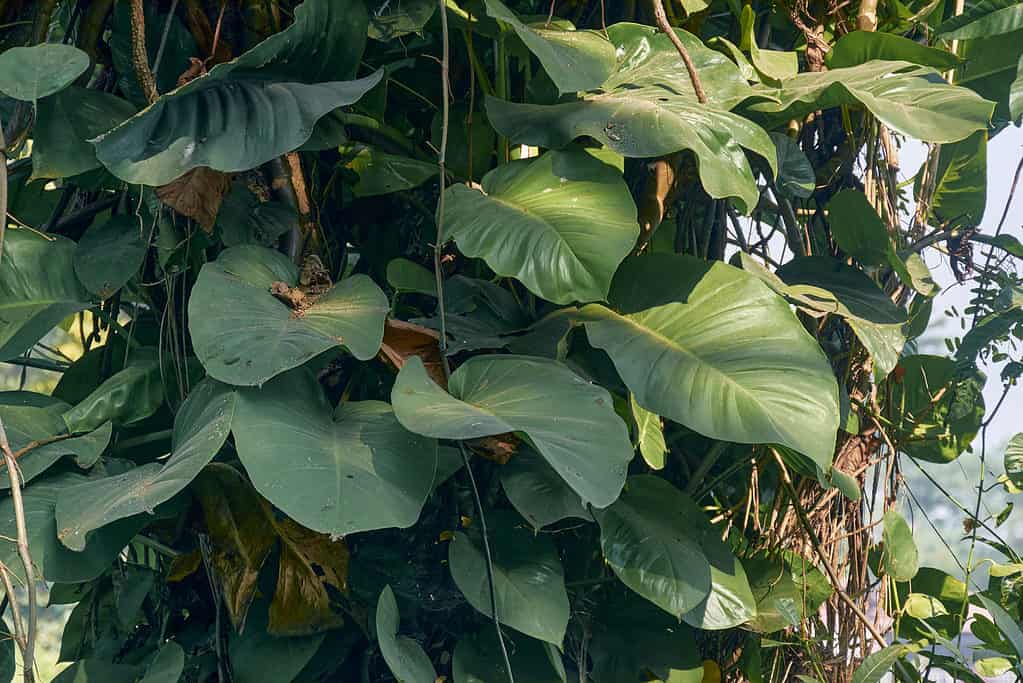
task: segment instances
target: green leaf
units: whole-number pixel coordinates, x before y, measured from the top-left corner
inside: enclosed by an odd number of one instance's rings
[[[698,103],[683,63],[669,38],[650,26],[622,23],[608,27],[608,34],[619,55],[618,68],[597,90],[581,94],[577,99],[554,105],[515,104],[488,96],[487,110],[495,129],[515,141],[556,149],[579,137],[589,136],[626,157],[656,157],[687,149],[696,155],[703,186],[713,198],[735,197],[742,211],[751,210],[760,196],[743,148],[762,156],[775,173],[775,153],[767,133],[755,123],[728,111],[752,93],[735,64],[723,55],[704,46],[698,38],[678,28],[675,32],[690,54],[710,100],[706,105]]]
[[[502,624],[529,636],[561,647],[569,619],[569,603],[565,587],[563,572],[557,549],[549,536],[535,534],[520,523],[517,517],[509,511],[494,510],[487,513],[488,530],[493,560],[493,582],[498,616]],[[483,615],[492,616],[486,557],[477,545],[466,533],[458,532],[450,544],[448,557],[452,578],[471,605]]]
[[[865,265],[878,266],[887,265],[893,249],[890,237],[882,221],[863,193],[857,190],[843,190],[832,197],[828,205],[828,217],[833,238],[841,249]]]
[[[941,147],[930,208],[933,224],[947,226],[951,228],[979,225],[983,218],[987,195],[987,131],[978,131],[964,140]]]
[[[181,646],[175,642],[169,641],[162,644],[149,664],[143,677],[138,683],[178,683],[183,672],[185,661],[185,653]]]
[[[397,604],[390,585],[384,587],[377,604],[375,622],[378,640],[383,657],[389,668],[400,683],[434,683],[437,675],[430,659],[419,644],[411,638],[397,635],[400,621]]]
[[[1018,488],[1023,489],[1023,432],[1013,436],[1008,442],[1004,456],[1004,468],[1007,476],[1012,483]]]
[[[516,277],[534,293],[557,304],[605,299],[615,270],[635,244],[639,232],[634,201],[619,171],[588,151],[573,148],[563,151],[551,151],[537,159],[513,161],[487,173],[479,190],[458,183],[446,190],[445,220],[448,235],[465,255],[483,258],[498,275]]]
[[[240,683],[292,683],[314,656],[325,639],[325,633],[295,636],[276,636],[269,632],[268,606],[265,601],[257,601],[248,612],[244,622],[244,628],[241,633],[235,633],[231,628],[228,655],[231,665],[232,682]]]
[[[199,54],[195,39],[179,16],[168,17],[166,13],[159,12],[159,5],[146,4],[144,8],[145,42],[148,64],[155,65],[157,53],[163,45],[162,55],[158,68],[152,69],[156,86],[160,93],[166,93],[176,88],[178,79],[189,66],[189,59]],[[148,103],[134,67],[132,24],[130,3],[115,3],[109,24],[110,36],[108,41],[110,57],[116,77],[117,88],[132,102],[143,108]],[[168,32],[164,38],[164,27]]]
[[[750,583],[751,590],[756,600],[756,614],[749,624],[754,630],[764,633],[770,633],[798,625],[804,612],[804,597],[794,581],[791,573],[783,560],[762,555],[757,555],[743,560],[743,564]]]
[[[972,387],[977,382],[972,378],[957,377],[956,363],[952,359],[929,355],[913,355],[902,359],[899,364],[903,371],[889,379],[893,386],[889,404],[892,408],[895,443],[902,451],[915,458],[931,462],[944,463],[951,462],[966,450],[979,430],[985,410],[983,396]]]
[[[984,98],[996,102],[996,108],[993,117],[996,131],[1011,119],[1010,104],[1012,85],[1018,74],[1018,65],[1021,54],[1020,47],[1023,36],[1023,28],[1012,32],[961,41],[958,53],[963,62],[955,71],[953,79],[956,84],[968,88]]]
[[[927,619],[948,614],[947,610],[941,601],[936,597],[920,593],[911,593],[904,602],[903,607],[903,611],[909,616],[919,619]]]
[[[414,356],[402,367],[390,396],[398,419],[410,431],[440,439],[469,439],[515,431],[523,431],[536,449],[578,495],[599,508],[614,502],[621,490],[633,452],[624,422],[616,415],[610,394],[600,386],[588,382],[557,361],[531,357],[507,355],[503,356],[478,356],[467,361],[451,375],[447,393],[430,379],[420,359]]]
[[[229,388],[211,379],[206,379],[194,388],[175,416],[171,457],[163,463],[150,463],[110,477],[89,479],[64,491],[55,507],[60,540],[72,550],[81,551],[85,546],[89,534],[118,520],[153,511],[157,506],[169,500],[186,487],[213,458],[226,441],[234,415],[235,395]]]
[[[858,30],[846,34],[837,41],[825,58],[826,63],[830,69],[853,67],[875,60],[912,62],[916,64],[941,70],[952,69],[961,62],[955,55],[945,50],[929,47],[911,39],[889,33]]]
[[[131,424],[152,416],[164,401],[164,389],[160,367],[156,360],[141,359],[133,362],[107,379],[84,399],[75,406],[64,413],[63,417],[70,433],[93,431],[108,421],[118,426]]]
[[[777,274],[788,286],[784,292],[798,302],[803,308],[816,313],[832,313],[845,318],[873,359],[878,377],[885,377],[897,364],[906,340],[902,330],[907,318],[905,310],[896,305],[874,282],[861,271],[838,260],[820,256],[796,258],[778,269]]]
[[[436,279],[433,272],[417,263],[404,258],[395,258],[388,262],[386,272],[387,283],[397,291],[404,292],[409,292],[436,296]]]
[[[974,662],[974,666],[977,673],[982,676],[987,677],[996,678],[1005,674],[1013,668],[1013,664],[1007,659],[1003,657],[985,657]]]
[[[369,37],[375,40],[388,41],[412,33],[419,33],[432,16],[438,5],[434,0],[403,0],[399,3],[390,2],[386,0],[375,0],[376,8],[371,8],[368,33]]]
[[[133,683],[142,672],[141,667],[132,665],[111,663],[101,659],[87,658],[74,662],[53,678],[52,683]]]
[[[778,172],[777,186],[780,191],[789,196],[804,199],[811,196],[816,186],[816,178],[814,170],[797,142],[788,136],[780,133],[771,133],[770,137],[776,148]]]
[[[758,47],[754,33],[755,13],[751,5],[744,5],[740,17],[740,28],[742,39],[740,47],[749,51],[753,65],[760,74],[770,81],[779,81],[794,76],[799,70],[798,59],[795,51],[781,51],[762,49]]]
[[[432,486],[436,464],[436,442],[408,433],[396,420],[390,406],[378,401],[347,402],[332,410],[313,374],[304,369],[281,375],[260,388],[239,389],[232,427],[238,454],[257,491],[296,521],[314,531],[336,535],[393,527],[405,528],[415,523]],[[295,463],[295,467],[280,468],[283,453]]]
[[[978,597],[996,625],[1015,651],[1018,658],[1017,662],[1023,661],[1023,629],[1017,621],[999,604],[985,595],[981,593]]]
[[[621,314],[593,304],[582,310],[590,319],[584,324],[591,344],[608,352],[620,375],[641,406],[714,439],[736,443],[775,443],[788,446],[815,460],[823,469],[830,466],[839,420],[837,383],[825,356],[782,299],[755,276],[722,263],[711,264],[685,255],[656,254],[627,261],[616,277],[611,297]]]
[[[66,403],[51,398],[25,392],[0,392],[0,414],[11,448],[15,453],[35,442],[41,442],[66,435],[66,427],[61,416],[69,407]],[[33,448],[18,459],[22,483],[27,483],[56,463],[63,456],[73,454],[79,467],[88,467],[95,463],[109,443],[113,427],[108,423],[91,433],[71,438],[66,438]],[[4,469],[0,468],[0,490],[10,488],[10,481]]]
[[[236,180],[225,197],[216,218],[216,225],[225,246],[230,247],[245,244],[268,246],[274,246],[277,238],[291,230],[298,228],[300,219],[296,209],[281,202],[274,201],[262,202],[245,186],[244,181]]]
[[[800,118],[813,111],[847,105],[862,105],[881,122],[898,132],[922,141],[943,143],[959,141],[976,131],[986,129],[993,110],[993,104],[967,89],[927,80],[934,70],[904,61],[887,61],[875,60],[858,66],[833,69],[823,72],[805,72],[785,80],[778,89],[763,88],[760,93],[775,100],[750,105],[751,110],[772,115],[772,120],[786,120]]]
[[[884,516],[882,537],[883,541],[882,564],[886,573],[897,581],[902,582],[911,580],[919,570],[919,554],[913,536],[912,530],[899,512],[891,508]]]
[[[1023,8],[1014,0],[982,0],[973,3],[959,15],[952,17],[940,25],[937,30],[937,35],[947,40],[982,39],[1023,29]]]
[[[157,186],[166,184],[193,168],[201,165],[227,172],[247,170],[301,146],[309,139],[316,121],[335,109],[355,102],[382,79],[382,71],[355,81],[344,80],[353,77],[365,44],[368,19],[364,4],[355,0],[307,0],[296,9],[294,22],[232,61],[215,66],[210,72],[159,98],[154,104],[96,140],[97,158],[117,177],[129,182]]]
[[[227,383],[248,386],[260,384],[286,370],[296,367],[322,352],[343,344],[359,360],[368,360],[378,352],[383,336],[383,324],[389,308],[386,296],[366,275],[355,275],[342,280],[300,312],[274,297],[270,289],[276,281],[295,288],[299,283],[299,273],[289,259],[279,252],[251,245],[242,245],[224,251],[216,261],[203,266],[189,301],[189,326],[197,356],[211,376]]]
[[[140,517],[124,519],[94,533],[89,539],[84,550],[80,552],[71,551],[59,541],[55,512],[57,502],[66,491],[89,478],[71,472],[35,480],[25,488],[23,498],[30,551],[35,565],[41,569],[42,577],[48,581],[74,583],[89,581],[106,572],[119,553],[148,521]],[[15,539],[17,535],[13,504],[8,496],[0,502],[0,534]],[[23,575],[15,543],[0,544],[0,560],[20,579]]]
[[[87,54],[74,46],[56,43],[44,43],[28,47],[12,47],[0,53],[0,91],[10,97],[20,100],[33,102],[61,90],[70,84],[88,69],[90,62]]]
[[[637,403],[634,395],[630,393],[629,399],[631,411],[636,424],[637,438],[640,453],[648,465],[654,469],[664,469],[667,448],[660,416],[645,409]]]
[[[577,30],[565,21],[524,23],[506,6],[499,0],[485,0],[487,15],[509,25],[518,37],[537,58],[561,93],[589,90],[599,87],[616,68],[615,46],[597,30]]]
[[[904,644],[900,643],[886,647],[867,656],[853,674],[852,683],[879,683],[886,673],[891,672],[899,660],[903,659],[906,655],[916,652],[919,648],[913,645]]]
[[[32,178],[53,178],[74,176],[99,167],[94,148],[88,141],[106,132],[134,114],[136,110],[131,103],[103,91],[72,86],[37,103],[36,121],[33,130],[32,164],[33,168]]]
[[[1018,121],[1023,114],[1023,55],[1021,55],[1019,65],[1017,68],[1016,76],[1010,87],[1008,104],[1011,118],[1014,121]]]
[[[143,227],[135,215],[117,215],[102,223],[92,225],[81,238],[73,256],[74,270],[80,281],[87,289],[102,299],[108,298],[129,281],[142,266],[148,247],[148,241],[142,233]]]
[[[89,294],[75,276],[72,263],[76,244],[61,236],[47,236],[27,229],[9,228],[2,245],[3,256],[0,260],[0,362],[19,356],[32,347],[64,319],[89,306]]]
[[[679,620],[706,600],[712,589],[712,570],[701,544],[701,534],[693,523],[700,519],[691,517],[694,509],[703,516],[692,502],[667,481],[650,475],[632,476],[620,499],[607,509],[595,512],[601,531],[601,545],[605,560],[625,585]]]
[[[505,683],[509,677],[504,665],[499,644],[492,628],[488,628],[475,634],[460,638],[454,649],[452,668],[454,683]],[[565,683],[566,675],[560,654],[550,644],[522,636],[513,637],[511,633],[504,633],[511,667],[516,679],[536,683]]]
[[[354,156],[345,166],[358,174],[359,180],[352,189],[356,197],[376,196],[417,187],[429,179],[437,177],[439,172],[437,164],[397,155],[385,153],[375,147],[363,146],[353,150]],[[342,155],[346,154],[347,150],[342,149]]]
[[[537,530],[561,520],[570,517],[589,520],[590,516],[582,500],[547,462],[531,449],[521,445],[515,455],[500,470],[501,484],[509,500],[518,512]]]

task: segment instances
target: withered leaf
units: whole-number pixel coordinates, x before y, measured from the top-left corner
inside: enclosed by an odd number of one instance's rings
[[[399,371],[410,356],[420,356],[429,376],[439,385],[443,387],[447,386],[438,345],[439,335],[437,331],[411,323],[399,320],[388,318],[385,323],[384,336],[379,356]]]
[[[224,197],[230,188],[231,182],[230,174],[199,166],[189,171],[170,183],[157,188],[156,195],[162,202],[181,214],[194,219],[204,231],[211,234]]]

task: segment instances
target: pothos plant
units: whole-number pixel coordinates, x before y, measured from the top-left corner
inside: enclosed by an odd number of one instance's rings
[[[997,529],[1010,515],[981,516],[982,478],[975,502],[960,503],[971,548],[962,580],[921,564],[903,506],[902,467],[955,461],[987,426],[979,361],[1004,361],[1006,392],[1018,379],[1023,293],[1015,269],[1023,247],[1003,222],[984,234],[987,143],[1021,114],[1023,6],[1009,0],[838,2],[698,0],[640,2],[452,0],[96,0],[0,2],[0,105],[4,139],[0,200],[0,361],[60,373],[53,393],[0,392],[5,493],[0,501],[0,569],[11,636],[2,642],[5,679],[34,676],[38,581],[48,581],[50,605],[73,605],[60,645],[61,681],[253,681],[560,682],[697,681],[920,681],[943,669],[959,680],[1023,675],[1023,563]],[[921,253],[950,260],[959,279],[976,279],[976,297],[946,355],[919,354],[937,289]],[[912,182],[902,182],[898,153],[906,138],[929,143],[928,159]],[[1005,489],[1023,488],[1023,441],[1005,452]],[[48,340],[58,326],[80,339],[84,353],[74,360],[57,355]],[[984,589],[972,549],[981,543],[1003,554]],[[27,666],[14,672],[15,644]]]

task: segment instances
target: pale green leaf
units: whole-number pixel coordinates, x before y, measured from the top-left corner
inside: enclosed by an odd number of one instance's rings
[[[874,60],[903,61],[943,70],[954,68],[961,61],[953,54],[945,50],[926,46],[914,40],[890,33],[858,30],[847,33],[839,38],[825,58],[828,67],[832,69],[854,67]]]
[[[383,657],[389,668],[400,683],[434,683],[437,675],[430,659],[419,644],[413,639],[398,635],[400,620],[397,604],[391,587],[387,585],[381,593],[376,608],[375,622],[378,641]]]
[[[663,428],[660,417],[644,408],[637,403],[634,395],[630,393],[630,408],[636,425],[637,439],[640,453],[649,466],[654,469],[663,469],[667,452]]]
[[[88,54],[73,46],[57,43],[44,43],[28,47],[12,47],[0,53],[0,91],[10,97],[20,100],[32,102],[52,94],[66,87],[88,69],[90,63]]]
[[[902,582],[911,580],[916,574],[919,568],[919,556],[912,530],[899,512],[891,508],[884,516],[882,537],[883,541],[882,558],[882,565],[886,573],[897,581]]]
[[[1023,489],[1023,432],[1013,436],[1007,444],[1004,456],[1004,467],[1006,474],[1011,482],[1018,488]]]

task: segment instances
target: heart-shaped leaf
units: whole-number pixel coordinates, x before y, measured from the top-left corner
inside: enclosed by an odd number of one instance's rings
[[[538,159],[514,161],[487,173],[479,190],[460,184],[448,188],[445,215],[448,235],[465,255],[483,258],[498,275],[517,277],[535,294],[557,303],[605,300],[615,270],[634,245],[639,232],[635,203],[619,171],[595,155],[575,147],[562,151],[550,151]]]
[[[3,252],[0,261],[0,361],[9,360],[23,354],[65,318],[89,306],[89,294],[75,276],[73,262],[75,243],[63,237],[45,235],[26,229],[11,228],[7,230],[2,246]]]
[[[110,297],[133,277],[142,265],[148,246],[147,237],[142,234],[143,227],[134,215],[117,215],[102,223],[95,224],[89,228],[80,240],[73,258],[75,272],[82,284],[102,299]]]
[[[312,295],[295,308],[275,297],[270,291],[276,283],[284,283],[289,291],[299,287],[299,273],[289,259],[278,252],[251,244],[225,250],[217,260],[202,268],[189,302],[189,326],[197,357],[212,377],[231,384],[247,386],[260,384],[286,370],[296,367],[323,351],[343,345],[361,360],[368,360],[378,352],[383,335],[383,324],[389,308],[386,296],[367,276],[357,275],[344,279],[321,295]]]
[[[563,571],[556,547],[549,536],[537,535],[509,511],[488,512],[488,527],[493,563],[493,578],[498,616],[502,624],[535,638],[561,646],[569,618],[569,604],[564,582]],[[451,542],[448,556],[451,573],[455,583],[475,609],[485,615],[492,616],[486,556],[468,535],[459,531]]]
[[[830,467],[839,419],[837,384],[828,361],[814,339],[810,337],[784,301],[755,276],[721,263],[709,263],[685,255],[655,254],[626,262],[616,277],[611,298],[621,314],[595,304],[582,309],[589,342],[607,352],[640,406],[712,438],[737,443],[777,443],[789,446],[813,459],[825,470]]]
[[[88,534],[118,520],[152,511],[185,488],[213,458],[227,439],[234,413],[235,394],[230,388],[211,379],[206,379],[194,388],[180,408],[175,418],[171,457],[164,464],[150,463],[111,477],[90,479],[64,491],[57,502],[56,515],[61,541],[72,550],[80,551],[85,547]]]
[[[0,55],[0,91],[10,97],[20,100],[33,102],[56,92],[67,86],[88,69],[90,63],[89,56],[81,50],[73,46],[59,43],[44,43],[28,47],[15,47],[4,50]]]
[[[544,459],[527,447],[521,446],[510,461],[501,468],[501,484],[509,500],[518,512],[537,529],[569,517],[591,519],[582,500]]]
[[[747,119],[728,111],[752,92],[736,65],[720,53],[709,49],[694,36],[677,28],[676,33],[690,54],[710,100],[707,104],[699,103],[684,65],[670,39],[650,26],[622,23],[607,28],[610,39],[619,55],[618,67],[598,89],[581,94],[576,100],[552,105],[515,104],[488,96],[486,109],[495,128],[507,137],[526,144],[558,148],[581,136],[593,137],[611,149],[628,157],[654,157],[690,149],[696,155],[703,187],[715,198],[735,197],[744,211],[755,206],[759,196],[743,147],[763,157],[774,172],[776,154],[766,131]]]
[[[97,158],[113,173],[127,182],[163,186],[198,165],[229,172],[247,170],[301,146],[309,139],[317,121],[336,108],[354,103],[381,80],[382,72],[351,82],[365,45],[368,19],[364,4],[355,0],[307,0],[296,9],[293,23],[232,61],[217,65],[210,72],[159,98],[155,103],[96,140]]]
[[[304,369],[284,374],[260,388],[239,389],[232,429],[240,458],[257,490],[289,516],[310,529],[333,535],[345,535],[362,531],[392,527],[405,528],[415,523],[432,486],[436,465],[436,442],[405,431],[386,402],[370,401],[342,403],[333,411],[315,378]],[[281,458],[286,455],[292,466],[281,468]]]
[[[607,506],[617,498],[625,479],[627,466],[633,455],[625,424],[615,413],[611,397],[603,388],[585,381],[560,362],[546,359],[509,355],[475,357],[463,364],[451,375],[447,393],[429,378],[421,361],[416,356],[410,359],[398,375],[391,397],[398,420],[412,432],[443,439],[469,439],[515,431],[524,432],[537,450],[568,484],[586,501],[598,507]]]
[[[434,683],[437,675],[430,659],[419,644],[413,639],[398,635],[400,620],[397,604],[391,587],[387,585],[381,593],[377,604],[375,625],[380,649],[385,661],[397,680],[406,683]]]

